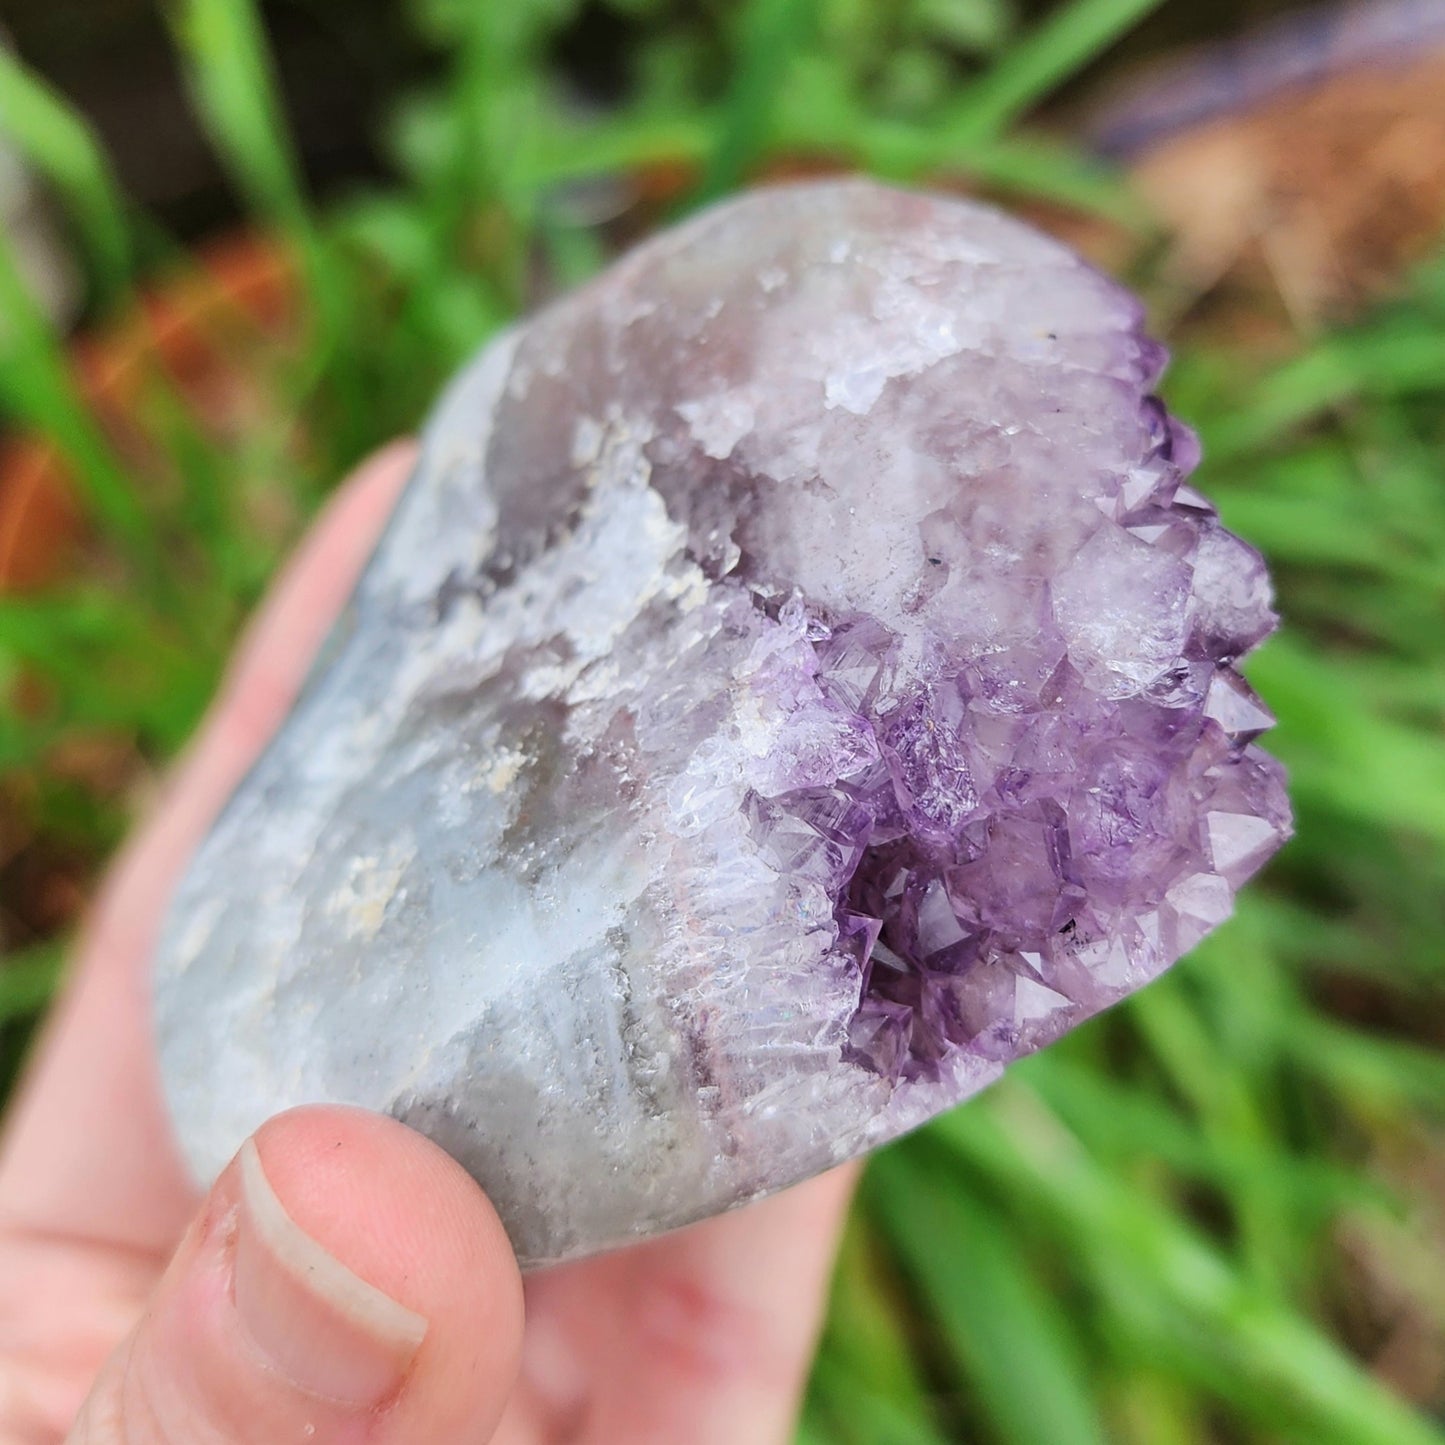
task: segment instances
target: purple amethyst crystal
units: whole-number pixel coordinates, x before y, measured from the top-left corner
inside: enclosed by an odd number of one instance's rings
[[[176,901],[158,969],[158,1013],[165,1076],[184,1144],[205,1176],[271,1111],[313,1098],[387,1109],[440,1140],[488,1188],[526,1259],[557,1259],[676,1225],[782,1186],[896,1135],[987,1084],[1001,1069],[1157,975],[1229,914],[1234,892],[1290,831],[1280,768],[1253,744],[1272,718],[1233,667],[1275,625],[1264,564],[1183,481],[1198,448],[1151,394],[1164,362],[1131,296],[1054,242],[983,206],[846,182],[759,191],[662,236],[490,347],[456,382],[435,417],[417,474],[309,690],[198,856]]]

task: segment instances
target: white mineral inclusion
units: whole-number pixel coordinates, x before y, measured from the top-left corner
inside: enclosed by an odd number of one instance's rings
[[[410,488],[303,696],[198,853],[176,896],[156,967],[157,1026],[166,1092],[189,1161],[208,1180],[266,1117],[303,1101],[349,1102],[392,1113],[438,1140],[487,1188],[526,1263],[580,1255],[710,1215],[857,1155],[983,1087],[1006,1065],[1151,978],[1229,913],[1234,891],[1288,836],[1280,771],[1252,742],[1272,719],[1232,666],[1274,626],[1263,565],[1180,480],[1194,462],[1192,441],[1148,394],[1164,362],[1131,297],[1058,244],[987,208],[853,181],[757,191],[661,236],[483,351],[441,401]]]

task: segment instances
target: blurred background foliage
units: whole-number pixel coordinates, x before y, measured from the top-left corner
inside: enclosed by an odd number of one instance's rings
[[[667,218],[756,178],[844,167],[994,195],[1056,230],[1141,289],[1177,355],[1164,392],[1206,442],[1201,482],[1275,565],[1286,628],[1251,664],[1252,679],[1281,715],[1273,744],[1291,767],[1300,833],[1228,924],[1165,980],[1014,1070],[1000,1086],[873,1160],[852,1221],[801,1431],[811,1444],[1191,1445],[1419,1445],[1445,1439],[1445,1065],[1441,1003],[1445,894],[1445,273],[1434,244],[1445,221],[1445,14],[1426,3],[1376,4],[1413,17],[1410,53],[1353,65],[1349,26],[1321,12],[1276,35],[1273,54],[1314,56],[1311,84],[1281,91],[1239,46],[1113,106],[1098,99],[1125,64],[1243,28],[1283,5],[1168,0],[535,0],[380,3],[228,0],[11,0],[16,51],[0,50],[0,194],[22,195],[0,237],[0,1066],[10,1080],[98,870],[201,715],[238,627],[327,487],[379,441],[415,425],[440,381],[491,332]],[[1133,136],[1108,154],[1109,117]]]

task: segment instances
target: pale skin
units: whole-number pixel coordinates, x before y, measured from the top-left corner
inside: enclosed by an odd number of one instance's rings
[[[163,1112],[149,1024],[146,971],[169,889],[207,825],[282,717],[388,515],[414,455],[402,442],[371,459],[337,496],[260,611],[211,715],[152,820],[122,855],[92,912],[70,981],[29,1067],[0,1148],[0,1445],[484,1445],[772,1445],[790,1438],[853,1174],[841,1170],[750,1208],[627,1250],[521,1278],[499,1222],[480,1189],[435,1146],[390,1120],[354,1110],[308,1106],[267,1122],[203,1199],[184,1173]]]

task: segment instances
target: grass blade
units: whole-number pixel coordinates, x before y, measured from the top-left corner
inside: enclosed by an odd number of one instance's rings
[[[219,153],[255,214],[286,238],[300,258],[310,299],[320,326],[323,353],[317,366],[335,365],[351,432],[364,428],[355,377],[355,359],[343,341],[350,312],[344,270],[312,214],[289,132],[264,29],[254,0],[174,0],[167,12],[194,102]]]
[[[973,1194],[956,1175],[921,1165],[919,1156],[905,1148],[881,1158],[868,1178],[865,1196],[902,1264],[996,1426],[998,1439],[1008,1445],[1103,1445],[1103,1435],[1064,1316],[1053,1306],[1015,1245],[1005,1219]]]
[[[1350,812],[1365,822],[1392,831],[1407,827],[1437,847],[1445,847],[1445,817],[1439,802],[1445,795],[1445,755],[1436,738],[1379,716],[1361,691],[1347,664],[1304,646],[1297,637],[1280,636],[1251,661],[1250,676],[1275,705],[1282,723],[1271,741],[1290,767],[1296,796],[1314,796],[1323,804]]]
[[[1086,1265],[1102,1298],[1109,1301],[1122,1327],[1175,1361],[1267,1428],[1331,1445],[1442,1445],[1442,1438],[1426,1420],[1365,1373],[1306,1318],[1243,1278],[1224,1254],[1174,1212],[1093,1161],[1030,1090],[1017,1085],[997,1089],[987,1108],[971,1106],[944,1117],[925,1138],[958,1150],[964,1168],[994,1179],[1029,1213],[1057,1228],[1062,1247]]]
[[[54,186],[69,208],[86,243],[101,296],[107,300],[118,293],[130,277],[132,256],[125,204],[106,157],[86,121],[49,85],[29,71],[10,51],[0,45],[0,134],[7,136],[25,159]]]
[[[0,959],[0,1027],[30,1017],[42,1010],[56,988],[63,967],[64,949],[57,944],[44,944]]]
[[[1111,44],[1162,4],[1162,0],[1070,0],[1004,53],[1003,58],[965,93],[948,127],[962,143],[977,143],[998,137],[1023,114],[1055,88],[1106,50]]]
[[[855,1210],[846,1230],[835,1271],[826,1327],[815,1364],[809,1402],[823,1437],[836,1445],[943,1445],[935,1410],[919,1370],[914,1338],[901,1312],[902,1282],[886,1268],[880,1243]]]
[[[700,181],[692,197],[692,204],[705,204],[736,188],[766,148],[778,98],[791,64],[813,29],[817,0],[752,0],[743,15],[740,52],[713,145]]]
[[[51,439],[71,464],[75,478],[95,519],[153,581],[160,575],[158,548],[145,510],[135,495],[131,482],[76,387],[59,340],[20,276],[8,238],[0,231],[0,404],[21,422]]]
[[[186,76],[198,110],[251,206],[264,217],[294,234],[310,234],[312,225],[272,68],[265,34],[252,0],[177,0],[168,13],[185,62]]]

